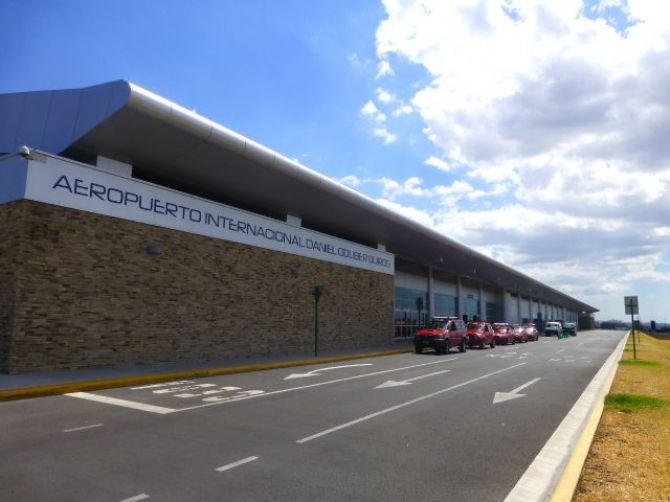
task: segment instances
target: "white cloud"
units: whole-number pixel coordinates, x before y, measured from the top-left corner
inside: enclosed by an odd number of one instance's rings
[[[376,95],[379,102],[386,104],[391,103],[397,100],[397,98],[393,95],[384,89],[382,88],[377,88],[376,91]]]
[[[384,144],[391,144],[397,140],[397,136],[389,131],[383,127],[377,127],[373,129],[373,135],[380,138],[384,140]]]
[[[404,206],[396,202],[381,198],[376,200],[379,204],[417,222],[430,228],[434,228],[434,223],[432,218],[428,212],[420,210],[410,206]]]
[[[365,105],[361,108],[360,112],[364,115],[373,117],[377,115],[380,111],[372,100],[368,100]]]
[[[390,76],[394,75],[394,71],[392,67],[388,61],[383,60],[378,63],[377,70],[376,78],[378,79],[386,76]]]
[[[360,186],[363,181],[361,179],[354,175],[349,175],[335,180],[347,186],[354,188]]]
[[[386,114],[381,111],[372,100],[368,100],[364,106],[360,109],[360,113],[367,118],[373,123],[372,134],[376,137],[381,138],[386,145],[393,143],[397,140],[397,135],[389,131],[387,127],[383,125],[386,122],[387,118]]]
[[[558,287],[577,294],[597,295],[620,292],[637,280],[665,281],[661,254],[670,241],[670,141],[666,139],[670,124],[670,2],[601,0],[586,16],[583,0],[548,2],[541,0],[420,0],[410,1],[384,0],[387,16],[376,32],[377,54],[382,62],[392,55],[422,66],[432,78],[428,85],[405,89],[412,94],[411,105],[424,122],[423,132],[439,153],[424,162],[441,170],[457,165],[471,189],[450,198],[431,197],[434,205],[427,213],[440,229]],[[439,188],[422,186],[425,193],[437,193]],[[402,75],[396,74],[395,83],[402,82]],[[612,20],[615,11],[619,27]]]
[[[445,161],[434,156],[431,156],[423,162],[426,163],[424,164],[435,167],[443,171],[448,172],[452,170],[452,167]]]
[[[414,110],[411,105],[403,105],[393,110],[393,115],[397,117],[399,116],[408,115],[414,112]]]

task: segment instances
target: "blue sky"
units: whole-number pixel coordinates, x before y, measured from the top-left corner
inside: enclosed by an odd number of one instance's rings
[[[667,318],[670,276],[670,153],[665,139],[670,120],[669,12],[659,2],[604,0],[545,2],[531,0],[302,1],[201,1],[143,0],[51,1],[5,0],[0,4],[0,18],[14,21],[0,33],[0,92],[79,87],[124,78],[212,119],[332,177],[507,264],[602,309],[599,318],[623,318],[623,295],[640,294],[642,319]]]

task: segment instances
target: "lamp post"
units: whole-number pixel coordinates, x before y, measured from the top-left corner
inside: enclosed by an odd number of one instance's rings
[[[311,294],[314,296],[314,299],[315,312],[314,317],[315,321],[314,328],[314,357],[318,357],[318,306],[320,298],[323,293],[323,286],[317,285],[313,287]]]

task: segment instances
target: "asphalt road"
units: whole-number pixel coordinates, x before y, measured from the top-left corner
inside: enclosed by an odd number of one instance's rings
[[[217,500],[343,501],[463,500],[500,501],[505,498],[625,333],[594,331],[566,339],[542,338],[537,342],[443,355],[426,352],[217,377],[37,399],[0,403],[0,500],[15,501],[204,501]]]

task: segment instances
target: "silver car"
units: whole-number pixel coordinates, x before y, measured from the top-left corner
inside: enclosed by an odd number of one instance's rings
[[[563,330],[560,322],[556,321],[549,321],[545,324],[544,331],[545,335],[553,335],[560,336]]]

